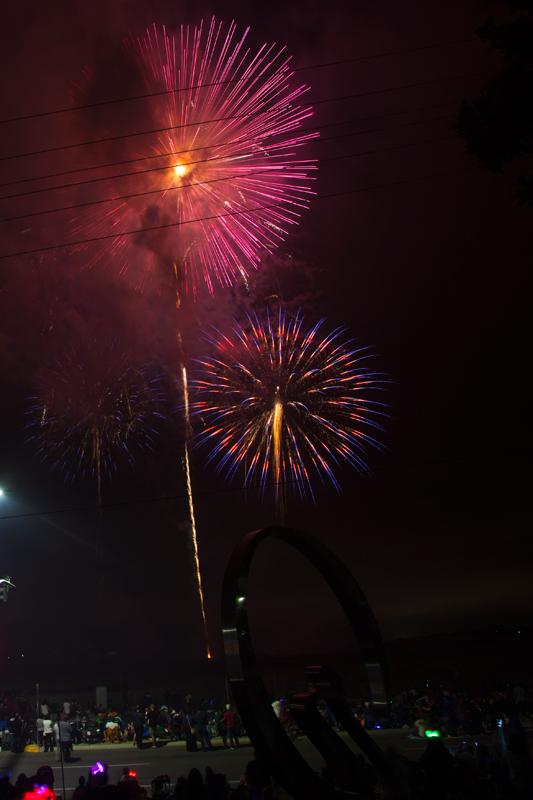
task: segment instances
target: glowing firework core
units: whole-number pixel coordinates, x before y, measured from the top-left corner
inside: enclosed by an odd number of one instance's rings
[[[273,469],[275,482],[278,484],[281,478],[282,442],[283,407],[283,404],[277,395],[274,404],[272,419],[273,453]]]
[[[197,398],[191,405],[192,414],[201,415],[205,426],[198,438],[199,442],[212,444],[211,458],[232,477],[240,466],[244,468],[245,486],[257,478],[263,488],[270,479],[275,484],[278,503],[283,504],[283,484],[293,483],[301,495],[312,494],[312,475],[323,481],[325,477],[339,490],[336,468],[344,461],[359,470],[366,470],[365,457],[367,446],[380,446],[371,431],[383,429],[378,420],[385,415],[385,406],[371,397],[384,383],[382,376],[367,369],[365,365],[370,355],[366,348],[351,350],[348,342],[343,342],[341,329],[323,335],[319,330],[322,322],[305,332],[301,315],[290,319],[281,309],[276,319],[251,317],[245,326],[236,325],[232,336],[222,334],[211,342],[216,350],[213,356],[200,361],[202,373],[193,383]]]
[[[188,170],[187,166],[183,164],[176,164],[173,169],[174,169],[175,176],[179,178],[183,177],[187,174]]]

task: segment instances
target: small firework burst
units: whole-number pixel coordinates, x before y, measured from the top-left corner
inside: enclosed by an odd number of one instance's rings
[[[61,472],[67,480],[90,477],[96,481],[98,499],[100,503],[102,479],[112,477],[121,461],[133,465],[136,453],[152,447],[156,437],[158,424],[162,417],[163,397],[159,378],[148,365],[133,366],[125,354],[103,341],[95,341],[67,351],[62,359],[43,369],[30,408],[30,440],[36,445],[39,456]]]

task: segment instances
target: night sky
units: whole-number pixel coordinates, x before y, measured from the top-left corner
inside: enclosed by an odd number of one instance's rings
[[[70,105],[87,64],[96,75],[87,95],[95,99],[132,93],[134,76],[117,73],[117,54],[122,38],[154,21],[173,26],[212,14],[253,27],[252,40],[285,42],[299,66],[374,55],[352,64],[309,71],[310,101],[359,93],[366,96],[316,106],[316,125],[361,117],[345,131],[391,127],[309,147],[312,157],[354,156],[322,165],[317,193],[354,193],[315,202],[254,283],[257,296],[277,291],[312,322],[325,315],[332,326],[343,325],[378,354],[376,364],[391,377],[385,453],[370,453],[371,476],[342,472],[343,493],[318,489],[316,505],[290,501],[285,523],[317,535],[346,561],[368,595],[386,639],[500,624],[517,625],[531,616],[530,568],[532,552],[527,513],[529,432],[525,386],[530,356],[526,336],[526,275],[531,259],[531,211],[515,205],[512,176],[484,173],[453,128],[460,99],[474,96],[500,62],[474,35],[488,13],[485,3],[351,2],[320,2],[222,3],[60,1],[11,3],[2,11],[2,118]],[[0,483],[8,495],[0,500],[0,574],[11,574],[17,587],[0,613],[9,635],[0,643],[0,655],[36,657],[41,646],[75,652],[142,649],[147,657],[170,646],[178,658],[201,655],[201,634],[185,527],[184,499],[158,500],[184,492],[174,444],[180,440],[180,422],[170,419],[155,450],[104,488],[105,511],[99,527],[97,511],[39,515],[45,511],[95,504],[91,482],[68,486],[39,461],[27,439],[27,409],[39,369],[69,342],[101,335],[127,342],[132,353],[166,363],[173,353],[172,306],[161,285],[143,293],[102,265],[88,270],[85,254],[60,251],[0,261]],[[347,636],[343,621],[317,577],[281,546],[268,545],[256,569],[257,591],[251,603],[259,648],[274,653],[322,650]],[[231,549],[245,532],[274,522],[272,501],[230,486],[195,452],[193,472],[211,637],[220,654],[218,609],[223,570]],[[103,113],[110,130],[127,131],[140,127],[134,110],[124,107],[0,125],[0,153],[6,155],[90,138],[101,129]],[[238,300],[234,291],[220,290],[184,311],[185,339],[190,357],[202,351],[197,328],[230,319]],[[65,238],[65,216],[55,215],[37,222],[2,224],[2,253],[50,245]],[[1,182],[72,167],[81,154],[69,152],[2,161]],[[2,217],[47,206],[45,196],[1,201]],[[441,42],[447,45],[396,55],[379,55]],[[96,577],[103,547],[107,558],[104,578]],[[106,611],[94,597],[104,586]]]

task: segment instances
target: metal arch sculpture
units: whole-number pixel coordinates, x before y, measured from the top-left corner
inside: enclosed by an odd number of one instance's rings
[[[225,572],[222,595],[222,628],[226,665],[230,686],[245,727],[258,754],[266,760],[275,778],[295,798],[320,798],[344,796],[327,787],[301,755],[283,729],[272,708],[269,695],[258,671],[248,622],[247,605],[249,571],[258,546],[267,539],[275,539],[290,545],[311,562],[326,581],[348,618],[364,663],[370,696],[376,706],[386,706],[388,702],[388,681],[382,640],[376,620],[365,596],[355,579],[339,558],[320,542],[299,531],[282,527],[269,527],[247,534],[233,551]],[[326,757],[337,747],[340,758],[332,759],[338,763],[354,756],[342,741],[329,730],[321,729],[316,707],[310,708],[307,695],[302,701],[300,720],[308,722],[310,738]],[[345,714],[346,730],[379,771],[387,772],[387,766],[383,753],[350,712]],[[328,694],[343,713],[342,690],[334,681],[322,676],[317,681],[328,685]],[[344,701],[344,712],[349,709]]]

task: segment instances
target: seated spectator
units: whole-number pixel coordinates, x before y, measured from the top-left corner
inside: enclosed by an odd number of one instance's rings
[[[233,792],[232,797],[236,800],[273,800],[274,795],[270,777],[257,760],[249,761],[239,787]]]
[[[120,727],[119,723],[116,718],[110,715],[108,719],[105,724],[104,734],[104,738],[106,742],[113,743],[120,743]]]
[[[210,767],[206,767],[205,774],[205,784],[209,800],[227,800],[229,793],[229,787],[225,775],[221,774],[216,774]]]
[[[440,738],[429,739],[426,749],[419,762],[422,774],[422,785],[423,787],[422,796],[436,800],[445,800],[448,796],[449,791],[452,785],[453,770],[454,768],[453,758],[444,745]]]
[[[44,785],[53,791],[54,789],[54,773],[52,768],[47,765],[42,765],[37,771],[35,777],[35,782],[40,786]]]
[[[207,793],[200,770],[193,768],[189,773],[187,781],[187,800],[203,800],[207,797]]]
[[[78,785],[74,791],[72,796],[72,800],[85,800],[87,795],[86,780],[84,776],[80,776],[78,780]]]
[[[25,773],[20,773],[15,783],[15,787],[19,793],[23,794],[27,792],[31,792],[33,789],[33,784],[31,780],[27,777]]]

